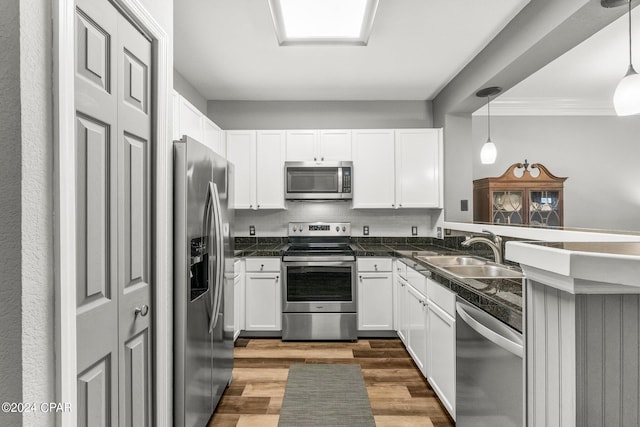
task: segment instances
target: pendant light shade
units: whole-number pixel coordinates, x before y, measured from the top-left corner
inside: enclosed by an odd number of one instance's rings
[[[494,164],[497,157],[497,149],[495,145],[492,141],[488,140],[482,147],[480,155],[482,164]]]
[[[615,111],[618,116],[624,116],[640,114],[640,76],[635,70],[632,64],[632,54],[631,11],[631,0],[628,0],[629,42],[629,67],[627,73],[617,86],[614,95],[613,100]],[[603,1],[603,6],[608,7],[606,6]]]
[[[501,88],[497,87],[488,87],[477,92],[475,96],[482,97],[487,97],[487,116],[488,124],[487,128],[488,132],[487,140],[483,146],[481,150],[480,156],[482,164],[494,164],[496,160],[497,156],[497,148],[495,144],[491,141],[490,129],[490,101],[491,97],[496,95],[501,92]]]
[[[616,88],[613,99],[615,111],[618,116],[626,116],[640,113],[640,76],[631,65],[628,72],[625,76],[619,83]]]

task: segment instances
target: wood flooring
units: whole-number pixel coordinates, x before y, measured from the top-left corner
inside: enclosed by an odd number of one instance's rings
[[[318,364],[335,363],[360,365],[367,389],[376,424],[381,427],[424,426],[444,427],[454,425],[432,389],[412,360],[399,339],[361,339],[354,343],[344,342],[283,342],[279,339],[241,339],[236,342],[233,377],[207,427],[264,427],[277,426],[290,365],[296,363]]]

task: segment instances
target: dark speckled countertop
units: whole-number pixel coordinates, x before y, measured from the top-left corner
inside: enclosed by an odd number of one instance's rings
[[[434,280],[454,292],[462,298],[491,314],[518,331],[522,331],[522,284],[520,279],[462,279],[454,276],[444,270],[415,258],[415,256],[426,251],[442,255],[455,254],[460,256],[468,252],[434,244],[437,240],[428,239],[400,238],[352,238],[352,245],[358,257],[397,257],[404,263]],[[258,238],[252,237],[237,237],[235,241],[235,257],[278,257],[282,255],[287,245],[287,237]]]

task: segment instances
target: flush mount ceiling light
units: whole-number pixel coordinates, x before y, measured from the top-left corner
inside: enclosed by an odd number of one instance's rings
[[[378,0],[269,0],[274,24],[280,45],[311,44],[329,44],[366,45],[370,34],[378,3]]]
[[[618,116],[626,116],[640,113],[640,77],[634,68],[632,64],[631,5],[631,0],[601,0],[602,7],[613,7],[628,4],[629,38],[629,66],[626,74],[618,84],[614,93],[613,101],[615,110]]]
[[[475,95],[479,97],[487,97],[487,107],[488,129],[488,135],[487,140],[483,146],[481,150],[481,164],[494,164],[497,156],[497,150],[495,144],[491,141],[490,132],[490,101],[491,97],[496,95],[500,93],[502,89],[499,87],[490,87],[479,90]]]

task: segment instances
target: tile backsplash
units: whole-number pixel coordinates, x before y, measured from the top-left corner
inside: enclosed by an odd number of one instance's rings
[[[352,227],[352,236],[363,236],[363,226],[369,226],[369,236],[411,236],[411,226],[417,226],[418,236],[428,236],[440,213],[440,209],[352,209],[350,202],[328,201],[324,202],[287,202],[287,210],[239,210],[235,211],[234,232],[235,236],[249,236],[249,226],[255,225],[256,236],[286,236],[289,222],[319,221],[324,222],[350,222]]]

